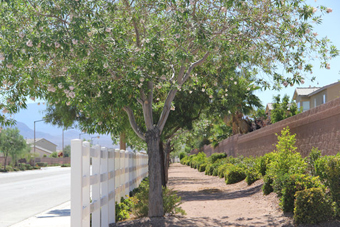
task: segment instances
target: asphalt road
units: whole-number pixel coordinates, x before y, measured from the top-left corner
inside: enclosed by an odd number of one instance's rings
[[[70,168],[68,167],[63,168],[59,167],[47,167],[40,170],[36,170],[20,172],[0,173],[0,227],[5,227],[10,226],[23,220],[70,200]]]

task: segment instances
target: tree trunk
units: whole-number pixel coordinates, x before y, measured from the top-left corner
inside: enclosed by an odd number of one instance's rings
[[[148,217],[162,217],[164,214],[163,202],[162,193],[162,179],[161,172],[163,161],[161,158],[159,146],[160,144],[160,131],[157,126],[152,129],[147,131],[145,137],[148,149],[148,159],[149,181],[149,206]]]
[[[168,181],[168,173],[169,165],[170,155],[171,149],[171,145],[170,141],[168,141],[165,146],[164,164],[165,172],[165,181],[166,185]]]
[[[126,150],[126,136],[125,132],[122,132],[120,135],[120,150]]]
[[[161,164],[161,169],[162,185],[164,187],[166,187],[166,183],[165,176],[166,174],[165,169],[165,165],[164,160],[165,162],[165,157],[163,143],[164,142],[160,141],[159,146],[159,151],[161,158],[161,159],[163,162],[162,166]]]
[[[5,159],[4,167],[5,172],[6,171],[7,157],[6,155],[4,161]]]

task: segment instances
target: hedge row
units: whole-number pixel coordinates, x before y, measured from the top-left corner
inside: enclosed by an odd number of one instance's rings
[[[196,155],[186,156],[181,159],[181,163],[192,167],[207,175],[218,176],[225,179],[226,184],[231,184],[246,180],[249,186],[258,179],[263,178],[264,182],[262,189],[265,195],[273,192],[277,193],[280,199],[280,206],[284,212],[294,212],[294,219],[297,224],[311,224],[318,223],[340,217],[340,153],[334,156],[321,156],[321,152],[314,147],[307,158],[302,158],[300,153],[296,152],[295,141],[295,135],[291,135],[288,127],[281,131],[281,135],[278,135],[278,142],[276,146],[276,150],[263,156],[257,157],[228,157],[224,153],[212,154],[209,158],[202,152]]]

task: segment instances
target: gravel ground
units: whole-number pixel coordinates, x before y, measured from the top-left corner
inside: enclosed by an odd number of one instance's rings
[[[182,197],[182,203],[181,207],[186,211],[187,215],[181,216],[168,216],[161,218],[146,218],[124,221],[111,226],[123,226],[144,227],[155,226],[153,227],[172,226],[242,226],[246,227],[269,226],[276,226],[284,227],[293,226],[292,214],[284,214],[279,208],[279,200],[274,192],[264,197],[261,188],[263,184],[262,180],[257,181],[249,187],[245,181],[230,185],[226,185],[223,178],[207,176],[189,167],[176,163],[171,165],[169,172],[169,180],[168,187],[172,188],[178,192],[177,194]],[[319,225],[305,225],[306,227],[313,226],[335,227],[340,226],[340,222],[333,222]]]

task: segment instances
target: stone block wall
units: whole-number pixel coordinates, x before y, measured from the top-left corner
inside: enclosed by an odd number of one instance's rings
[[[237,156],[241,155],[246,156],[261,156],[274,150],[277,139],[276,133],[279,134],[283,128],[289,126],[291,134],[296,134],[296,141],[297,151],[301,153],[303,157],[307,156],[312,148],[312,147],[316,147],[320,149],[323,155],[333,155],[340,152],[340,97],[327,103],[311,109],[302,113],[244,135],[235,135],[224,140],[215,148],[213,148],[209,145],[204,146],[203,151],[209,156],[213,153],[218,153],[225,152],[229,156]]]

